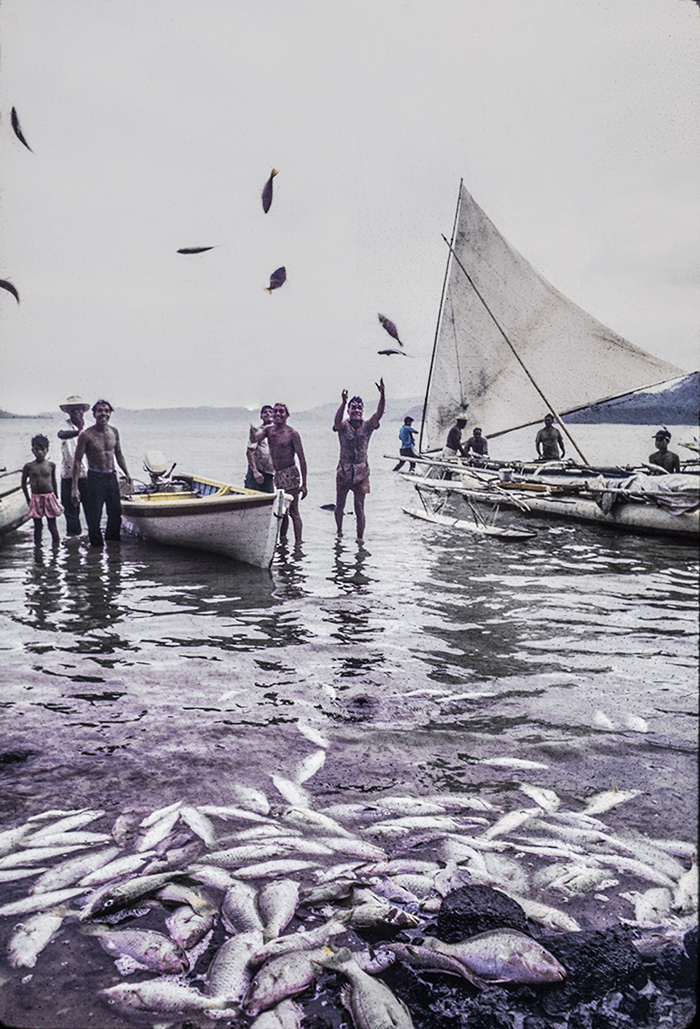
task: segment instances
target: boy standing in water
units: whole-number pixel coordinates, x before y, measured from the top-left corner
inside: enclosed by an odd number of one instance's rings
[[[47,460],[49,445],[48,437],[41,434],[32,438],[31,445],[35,460],[27,463],[23,466],[21,485],[29,506],[29,515],[34,519],[34,543],[40,544],[42,536],[42,520],[45,516],[54,546],[59,544],[59,535],[56,523],[57,516],[61,514],[62,510],[58,502],[55,463]],[[31,490],[31,497],[28,486]]]

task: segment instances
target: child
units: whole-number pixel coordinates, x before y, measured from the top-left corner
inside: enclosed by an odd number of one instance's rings
[[[63,512],[58,501],[55,464],[46,459],[50,443],[45,435],[38,435],[32,438],[31,446],[35,459],[23,466],[21,485],[29,506],[29,514],[34,520],[34,542],[39,545],[42,535],[42,518],[46,517],[54,546],[59,544],[59,535],[55,518]],[[31,498],[27,487],[27,482],[31,489]]]

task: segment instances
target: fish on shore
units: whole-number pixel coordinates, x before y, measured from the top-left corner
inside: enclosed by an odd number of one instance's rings
[[[401,999],[396,997],[384,983],[363,971],[354,959],[349,949],[343,948],[335,952],[326,947],[324,952],[313,958],[316,962],[326,968],[340,972],[347,978],[349,986],[341,994],[341,1000],[350,1013],[357,1029],[381,1029],[385,1027],[393,1029],[415,1029],[409,1010]]]
[[[492,982],[537,983],[562,981],[566,976],[566,970],[549,951],[530,937],[513,929],[495,929],[472,936],[457,943],[447,943],[430,936],[424,937],[423,946],[455,958],[464,964],[474,975]]]

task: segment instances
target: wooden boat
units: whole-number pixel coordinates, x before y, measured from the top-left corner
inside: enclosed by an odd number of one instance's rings
[[[29,508],[21,486],[20,471],[0,472],[0,537],[14,530],[29,519]]]
[[[555,289],[503,237],[461,184],[449,252],[423,412],[420,440],[421,460],[428,463],[427,478],[444,478],[461,504],[456,483],[476,493],[469,501],[484,505],[506,504],[506,495],[519,502],[521,512],[605,524],[630,532],[657,533],[679,539],[697,539],[699,526],[698,476],[688,474],[677,486],[686,499],[679,499],[673,514],[662,490],[646,485],[622,489],[622,481],[632,479],[630,468],[597,469],[591,466],[562,419],[564,415],[587,411],[609,401],[666,387],[674,389],[696,377],[634,346],[596,320]],[[487,439],[540,423],[546,410],[552,411],[560,430],[578,454],[581,462],[554,462],[565,467],[519,466],[512,483],[499,482],[499,464],[486,459],[472,462],[441,460],[440,455],[448,430],[458,417],[468,417],[472,425],[483,425]],[[440,493],[434,482],[410,475],[423,497]]]
[[[175,478],[160,481],[122,499],[122,514],[125,527],[139,536],[159,543],[217,553],[257,567],[266,568],[271,564],[282,519],[292,499],[281,490],[271,494],[226,484],[200,476],[179,475]]]

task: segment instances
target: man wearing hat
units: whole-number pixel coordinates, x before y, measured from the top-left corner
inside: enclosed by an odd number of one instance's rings
[[[403,424],[398,433],[401,444],[400,451],[401,458],[410,458],[418,456],[415,450],[414,442],[414,438],[418,430],[412,428],[413,418],[409,416],[405,416]],[[405,462],[404,460],[400,460],[392,471],[399,471]],[[411,461],[408,471],[413,472],[415,468],[415,461]]]
[[[61,501],[66,519],[66,535],[71,536],[81,535],[80,514],[80,506],[73,503],[71,495],[72,491],[72,470],[78,435],[84,427],[84,414],[91,407],[78,396],[70,396],[64,404],[59,405],[61,410],[67,414],[66,428],[59,431],[57,435],[61,442],[62,461],[61,466],[61,483],[60,487]],[[84,492],[86,483],[87,468],[83,460],[80,465],[80,472],[78,485],[81,501],[84,507]]]
[[[656,444],[657,450],[649,456],[649,463],[659,466],[669,473],[676,473],[680,472],[680,460],[678,454],[668,451],[668,445],[671,438],[671,432],[664,428],[657,431],[654,438]]]

